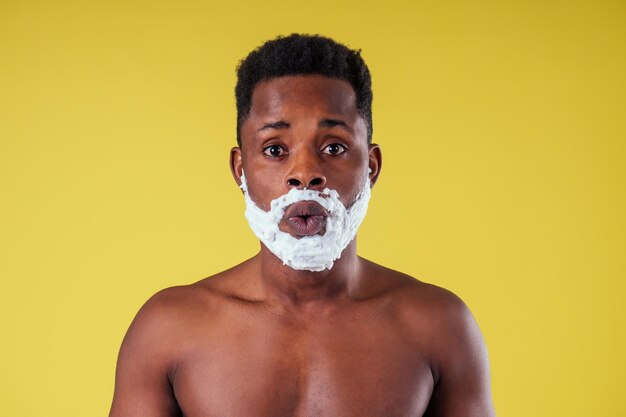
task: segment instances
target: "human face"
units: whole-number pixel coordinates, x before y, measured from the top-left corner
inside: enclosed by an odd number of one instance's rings
[[[370,181],[374,183],[379,173],[381,162],[380,149],[376,144],[368,145],[365,120],[357,113],[355,92],[351,85],[343,80],[317,75],[299,75],[275,78],[259,83],[253,91],[251,110],[241,127],[242,148],[233,148],[231,155],[231,168],[237,183],[241,185],[241,171],[245,172],[250,197],[262,209],[268,211],[272,200],[287,193],[291,188],[305,188],[320,191],[327,187],[337,191],[344,206],[351,207],[370,167]],[[284,220],[280,225],[280,229],[289,233],[294,233]]]

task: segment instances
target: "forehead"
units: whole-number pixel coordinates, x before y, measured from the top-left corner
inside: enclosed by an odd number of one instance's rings
[[[274,78],[258,83],[253,91],[249,118],[281,116],[286,112],[295,112],[304,110],[308,112],[312,111],[343,116],[350,119],[356,118],[357,114],[355,92],[350,83],[344,80],[318,75],[296,75]]]

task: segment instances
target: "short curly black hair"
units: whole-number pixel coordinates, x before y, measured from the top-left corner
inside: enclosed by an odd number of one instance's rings
[[[371,143],[373,129],[372,124],[372,101],[371,78],[369,70],[360,54],[361,50],[353,50],[327,37],[319,35],[301,34],[294,33],[288,36],[280,36],[266,42],[251,52],[243,59],[239,63],[236,70],[237,76],[237,82],[235,90],[237,113],[237,143],[241,147],[241,127],[251,109],[252,94],[255,87],[259,82],[278,77],[292,75],[317,74],[348,81],[354,89],[356,96],[356,105],[358,113],[366,122],[368,143]]]

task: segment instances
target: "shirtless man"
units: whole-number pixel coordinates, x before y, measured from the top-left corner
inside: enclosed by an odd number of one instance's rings
[[[115,392],[110,417],[414,417],[423,416],[468,417],[495,417],[491,399],[487,353],[480,331],[466,305],[454,294],[357,256],[355,232],[364,215],[371,185],[375,183],[381,170],[381,150],[372,140],[370,75],[359,53],[327,38],[296,34],[267,42],[252,53],[237,67],[238,146],[230,151],[231,170],[246,199],[246,217],[261,242],[259,253],[237,266],[194,284],[165,289],[152,297],[139,311],[122,344],[117,366]]]

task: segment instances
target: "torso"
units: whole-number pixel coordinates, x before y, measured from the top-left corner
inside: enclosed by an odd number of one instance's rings
[[[433,391],[434,382],[427,345],[423,340],[431,337],[425,329],[422,335],[406,318],[406,286],[426,285],[405,276],[390,276],[378,278],[393,283],[388,289],[366,299],[344,303],[306,314],[274,308],[262,303],[224,295],[222,283],[210,279],[195,285],[195,291],[204,291],[203,302],[189,303],[181,317],[181,325],[174,337],[178,340],[176,360],[170,378],[176,401],[185,417],[417,417],[423,415]],[[208,299],[212,300],[212,308],[202,308]]]

